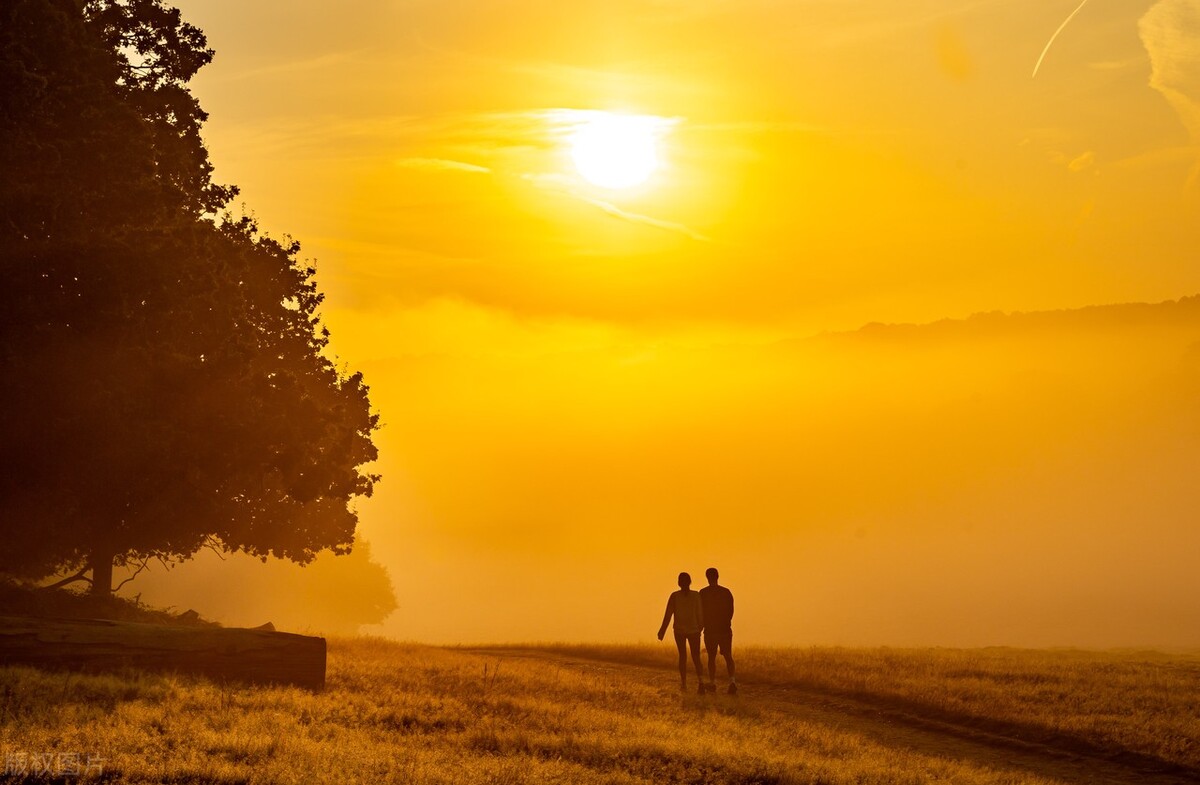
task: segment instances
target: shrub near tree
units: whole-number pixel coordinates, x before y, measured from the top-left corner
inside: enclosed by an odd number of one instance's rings
[[[16,0],[0,5],[0,397],[0,570],[30,580],[55,575],[91,580],[94,594],[111,592],[113,565],[188,558],[205,546],[308,563],[321,549],[349,552],[357,520],[351,501],[369,495],[378,477],[363,468],[377,457],[371,434],[378,427],[361,374],[342,372],[330,358],[313,267],[298,260],[299,245],[263,236],[251,218],[217,217],[237,191],[214,183],[199,128],[206,117],[185,84],[213,56],[202,33],[157,0]]]

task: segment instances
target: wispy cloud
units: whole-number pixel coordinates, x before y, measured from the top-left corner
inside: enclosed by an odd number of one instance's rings
[[[579,128],[601,118],[609,116],[609,112],[598,110],[590,110],[567,108],[553,108],[540,112],[535,115],[542,119],[550,133],[557,138],[565,138],[577,132]],[[679,117],[668,117],[653,115],[624,115],[642,121],[658,136],[664,136],[684,120]]]
[[[490,168],[461,161],[438,158],[417,157],[401,158],[395,162],[398,167],[426,171],[452,171],[487,174],[492,172]]]
[[[1159,91],[1176,111],[1190,135],[1193,145],[1200,145],[1200,3],[1196,0],[1159,0],[1139,21],[1139,33],[1151,60],[1150,86]],[[1195,184],[1200,177],[1200,159],[1189,177],[1189,184]]]
[[[585,195],[575,194],[577,198],[600,209],[607,214],[613,217],[667,231],[681,234],[699,242],[713,242],[710,238],[682,224],[663,220],[625,210],[611,203]]]
[[[1078,173],[1086,170],[1094,166],[1096,162],[1096,155],[1094,151],[1089,150],[1077,155],[1065,153],[1058,150],[1053,150],[1048,153],[1049,160],[1055,164],[1064,167],[1073,173]]]
[[[1096,158],[1094,151],[1088,151],[1073,159],[1066,165],[1071,172],[1081,172],[1093,166]]]
[[[228,82],[250,80],[268,76],[287,75],[309,71],[323,70],[346,63],[361,57],[365,50],[353,50],[351,51],[330,53],[308,58],[286,61],[256,68],[251,68],[227,75],[223,80]]]
[[[1144,54],[1119,60],[1099,61],[1088,63],[1088,67],[1093,70],[1102,71],[1113,71],[1124,70],[1135,68],[1144,67],[1147,62],[1147,58]]]
[[[813,134],[837,133],[837,129],[817,124],[800,121],[733,121],[724,122],[689,123],[688,128],[694,131],[744,133]]]
[[[568,178],[558,174],[525,174],[521,178],[540,188],[574,199],[598,209],[614,218],[682,235],[699,242],[712,243],[713,239],[683,224],[661,219],[624,209],[613,203],[581,191],[577,185]]]

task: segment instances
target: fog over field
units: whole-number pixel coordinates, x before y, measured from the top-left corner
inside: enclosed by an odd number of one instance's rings
[[[921,325],[882,325],[800,339],[700,344],[600,335],[584,349],[519,353],[470,364],[453,354],[408,356],[364,366],[376,392],[404,404],[392,410],[380,435],[386,486],[362,508],[373,557],[390,572],[399,608],[372,631],[401,638],[446,642],[580,639],[650,640],[676,572],[717,565],[738,599],[735,633],[742,642],[825,644],[1084,646],[1200,646],[1200,575],[1194,568],[1200,533],[1195,524],[1195,467],[1200,459],[1200,297],[1170,302],[1012,315],[988,314]],[[255,624],[272,614],[299,624],[322,616],[321,591],[257,599],[270,586],[247,577],[259,565],[201,557],[193,564],[137,578],[143,598]],[[487,323],[496,340],[547,347],[557,339],[526,324]]]

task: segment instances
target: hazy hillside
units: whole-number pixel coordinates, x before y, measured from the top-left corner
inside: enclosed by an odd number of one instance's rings
[[[799,551],[817,550],[818,559],[798,558],[798,579],[820,598],[814,613],[832,635],[839,623],[820,607],[826,604],[851,627],[875,616],[874,634],[858,629],[853,637],[867,639],[1116,644],[1196,642],[1200,620],[1197,578],[1188,554],[1197,552],[1194,469],[1200,456],[1200,297],[1173,302],[1015,315],[990,314],[926,325],[879,325],[784,346],[792,375],[777,386],[789,394],[772,405],[801,409],[806,424],[774,442],[781,453],[772,486],[781,497],[777,510],[798,511],[821,531],[812,540],[795,539]]]

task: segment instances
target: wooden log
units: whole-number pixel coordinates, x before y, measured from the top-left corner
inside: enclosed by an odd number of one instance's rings
[[[325,686],[326,642],[324,638],[263,630],[198,626],[174,626],[104,620],[86,620],[0,616],[0,665],[20,664],[50,669],[66,669],[96,672],[131,668],[202,675],[214,679],[250,683],[285,684],[320,690]]]

